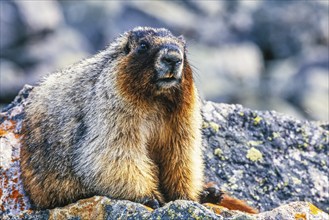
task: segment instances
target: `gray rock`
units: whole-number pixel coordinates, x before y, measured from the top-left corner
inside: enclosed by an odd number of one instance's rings
[[[89,53],[91,47],[87,40],[76,31],[66,26],[62,26],[62,27],[44,37],[42,41],[36,41],[33,43],[27,45],[24,49],[25,55],[21,58],[29,61],[27,62],[39,64],[30,67],[26,72],[29,76],[29,82],[34,84],[45,76],[56,69],[62,68],[78,61],[86,57]]]
[[[0,50],[2,51],[12,46],[16,43],[23,37],[24,31],[24,26],[22,22],[19,17],[18,11],[14,4],[12,2],[6,1],[1,1],[0,4],[0,29],[1,27],[0,36]]]
[[[289,58],[275,61],[268,62],[267,81],[263,81],[261,85],[264,89],[264,99],[263,106],[259,106],[260,109],[272,109],[292,115],[298,118],[307,118],[311,120],[318,120],[329,121],[329,73],[329,52],[327,47],[317,46],[308,49],[293,58]]]
[[[208,99],[227,102],[234,102],[243,104],[247,104],[250,99],[254,98],[260,82],[260,75],[263,70],[264,65],[261,52],[255,44],[249,43],[238,44],[227,44],[217,48],[207,47],[196,44],[190,46],[189,51],[189,58],[192,65],[198,67],[195,69],[196,81],[201,89],[202,95]],[[239,86],[238,90],[235,85]]]
[[[289,201],[309,201],[324,210],[329,212],[329,187],[328,170],[329,132],[316,124],[308,121],[300,121],[288,116],[273,112],[251,110],[238,105],[217,104],[205,101],[203,109],[204,118],[203,141],[205,148],[206,175],[208,180],[218,182],[224,190],[229,192],[236,197],[247,200],[251,204],[258,207],[262,211],[269,210]],[[209,109],[214,109],[210,117]]]
[[[116,24],[116,17],[120,16],[124,7],[126,3],[122,3],[115,1],[83,1],[78,3],[73,1],[60,1],[61,6],[65,19],[67,25],[73,28],[77,31],[88,40],[92,47],[90,52],[93,53],[104,48],[104,46],[108,44],[118,33],[122,33],[122,30],[118,30]]]
[[[255,12],[253,16],[254,25],[252,31],[252,38],[261,48],[264,53],[266,59],[280,59],[297,54],[307,47],[314,46],[320,44],[324,44],[328,45],[329,40],[328,25],[329,17],[327,4],[321,4],[321,1],[265,1]]]
[[[86,56],[90,50],[88,42],[74,30],[64,25],[64,18],[59,4],[55,1],[44,1],[40,2],[30,1],[1,1],[1,18],[0,45],[1,53],[0,57],[1,61],[1,88],[0,103],[8,103],[25,83],[34,83],[39,80],[46,74],[58,68],[69,65]]]
[[[319,120],[328,121],[329,119],[329,52],[327,51],[323,53],[320,53],[316,60],[311,60],[306,58],[298,71],[291,77],[287,83],[286,87],[283,91],[282,96],[299,108],[299,111],[307,117],[313,120]]]
[[[14,96],[15,96],[20,89],[25,83],[26,82],[25,75],[22,69],[15,64],[15,63],[5,59],[0,59],[0,99],[4,100],[9,97]],[[9,102],[12,100],[6,100]]]
[[[231,211],[221,207],[214,208],[214,207],[206,205],[202,205],[189,201],[178,200],[167,204],[164,206],[153,211],[148,209],[143,205],[123,200],[114,200],[104,197],[95,196],[91,198],[80,200],[75,203],[61,208],[57,208],[50,210],[27,212],[29,211],[22,212],[20,215],[11,216],[7,215],[3,216],[3,220],[12,219],[23,219],[27,220],[32,219],[41,219],[39,220],[56,219],[60,220],[69,219],[150,219],[154,220],[159,219],[212,219],[220,220],[224,219],[231,220],[273,220],[280,219],[289,220],[302,219],[317,220],[323,220],[328,219],[329,215],[323,212],[313,205],[306,202],[296,202],[281,206],[271,211],[253,215],[236,211]]]
[[[21,18],[25,23],[24,25],[27,29],[28,34],[32,34],[39,33],[45,31],[49,31],[54,30],[64,21],[62,13],[58,3],[52,0],[48,1],[26,1],[14,0],[16,6],[20,14]]]

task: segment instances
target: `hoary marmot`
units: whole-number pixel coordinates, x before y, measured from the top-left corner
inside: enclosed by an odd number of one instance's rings
[[[192,71],[186,55],[185,43],[183,37],[174,37],[169,30],[138,27],[121,35],[104,50],[92,57],[48,76],[40,85],[34,88],[30,95],[25,114],[23,146],[21,152],[21,163],[23,183],[35,207],[40,209],[66,205],[79,199],[99,195],[145,203],[152,201],[165,202],[178,199],[184,199],[198,201],[203,187],[203,168],[201,144],[201,117],[198,93],[193,80]]]

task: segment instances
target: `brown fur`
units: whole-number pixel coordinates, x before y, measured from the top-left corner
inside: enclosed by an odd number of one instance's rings
[[[92,57],[59,72],[49,75],[40,86],[34,88],[29,98],[30,101],[26,108],[26,114],[21,164],[23,181],[26,190],[36,208],[50,208],[64,205],[94,195],[102,195],[114,198],[143,202],[145,198],[156,199],[162,203],[178,199],[186,199],[198,201],[203,184],[203,165],[201,153],[201,120],[198,95],[193,80],[192,72],[185,54],[185,43],[165,29],[137,28],[116,39],[107,49]],[[176,50],[175,55],[183,59],[180,82],[167,88],[155,82],[154,78],[162,67],[159,63],[160,55],[173,46]],[[141,40],[148,42],[149,47],[146,52],[141,51]]]
[[[228,196],[230,195],[224,194],[220,203],[219,204],[219,205],[227,208],[231,210],[237,210],[253,214],[255,214],[260,213],[255,208],[251,207],[244,202],[244,201]]]

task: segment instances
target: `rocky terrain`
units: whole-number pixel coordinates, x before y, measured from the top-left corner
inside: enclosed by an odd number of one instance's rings
[[[205,102],[203,107],[204,125],[204,139],[206,171],[207,180],[220,183],[222,188],[237,197],[245,199],[253,206],[257,207],[262,211],[270,210],[284,203],[295,201],[310,201],[329,213],[329,173],[328,166],[329,138],[328,123],[323,124],[297,120],[292,117],[275,112],[249,110],[240,105],[217,104],[210,102]]]
[[[235,197],[244,200],[252,206],[260,209],[260,214],[252,215],[236,211],[230,211],[220,206],[209,204],[202,205],[194,202],[179,200],[171,202],[160,208],[153,211],[143,205],[127,201],[113,200],[109,198],[95,196],[64,207],[41,211],[31,211],[29,199],[25,194],[21,182],[19,165],[20,137],[25,101],[33,87],[26,85],[11,104],[4,108],[0,115],[0,174],[0,219],[67,219],[71,218],[88,219],[213,219],[328,219],[329,205],[328,163],[329,139],[328,123],[319,123],[297,120],[289,116],[274,112],[250,110],[239,105],[218,104],[204,101],[202,110],[203,118],[203,142],[207,181],[214,181],[223,189]]]
[[[27,83],[33,84],[48,73],[77,61],[102,49],[121,33],[137,26],[165,27],[177,35],[184,34],[188,44],[188,56],[195,69],[197,82],[204,98],[211,101],[230,103],[239,103],[253,109],[275,110],[303,119],[329,121],[329,51],[329,5],[327,0],[297,1],[248,1],[242,0],[224,1],[99,1],[87,0],[80,2],[55,0],[35,1],[7,0],[1,1],[0,26],[0,104],[7,105],[16,95],[22,86]]]

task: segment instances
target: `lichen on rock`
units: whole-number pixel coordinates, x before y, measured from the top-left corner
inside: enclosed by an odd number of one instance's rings
[[[25,194],[21,181],[19,164],[20,162],[20,131],[22,123],[24,106],[25,104],[24,100],[27,98],[29,92],[31,91],[32,87],[27,85],[20,92],[13,102],[3,110],[0,114],[0,184],[0,216],[7,214],[15,215],[30,208],[30,203],[28,198]]]
[[[314,122],[297,120],[289,116],[272,111],[256,111],[245,108],[240,105],[232,105],[204,102],[202,110],[205,124],[210,122],[218,124],[219,130],[215,134],[211,127],[203,127],[203,141],[205,152],[206,176],[207,180],[219,183],[223,189],[259,208],[262,211],[270,210],[280,205],[284,202],[301,201],[309,201],[325,211],[329,212],[329,192],[328,169],[329,133],[324,126]],[[236,171],[243,171],[241,175],[236,175]]]
[[[263,157],[262,153],[257,149],[253,147],[251,148],[247,151],[247,153],[246,157],[250,160],[256,162],[256,161],[260,161]]]

